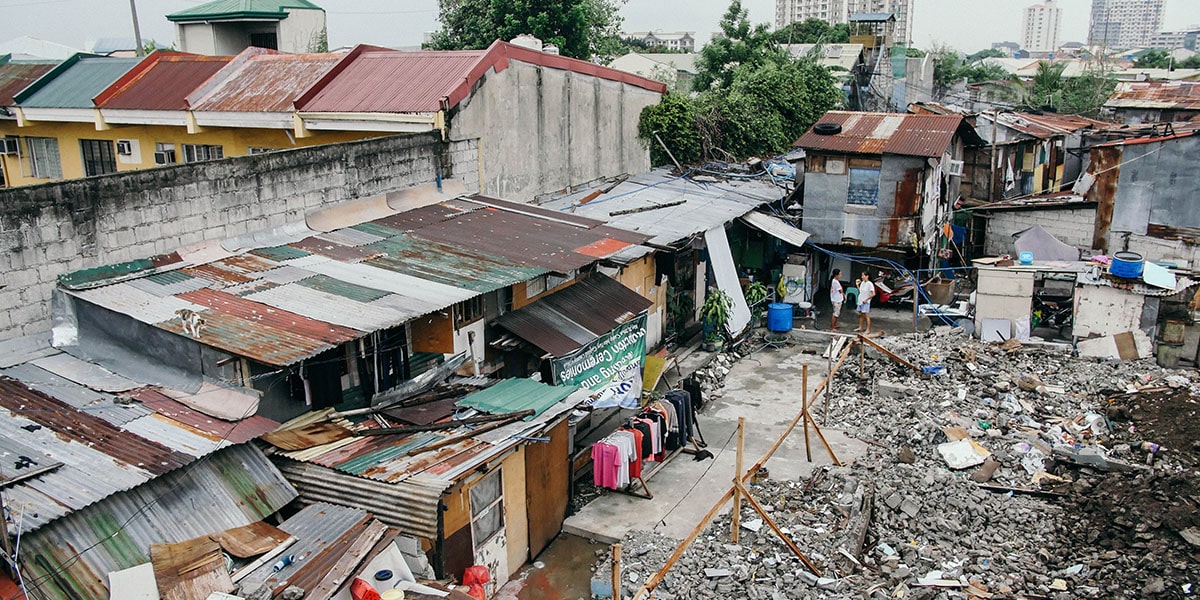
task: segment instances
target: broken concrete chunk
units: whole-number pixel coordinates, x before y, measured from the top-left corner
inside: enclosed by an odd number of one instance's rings
[[[1181,537],[1187,542],[1193,546],[1200,547],[1200,528],[1196,527],[1189,527],[1178,532]]]
[[[705,568],[704,573],[707,578],[712,579],[728,577],[732,575],[732,572],[728,569],[721,569]]]
[[[749,519],[751,520],[741,521],[741,527],[743,528],[757,533],[760,531],[764,523],[763,519]]]
[[[1048,586],[1050,590],[1057,591],[1065,591],[1068,589],[1066,580],[1061,579],[1057,578],[1052,581],[1052,583]]]

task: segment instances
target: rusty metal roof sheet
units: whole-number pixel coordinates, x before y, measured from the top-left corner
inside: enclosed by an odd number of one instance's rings
[[[54,68],[57,62],[24,62],[11,61],[0,64],[0,106],[11,106],[15,104],[14,95]]]
[[[833,135],[819,135],[812,127],[795,142],[794,146],[809,150],[863,154],[892,154],[929,157],[941,157],[951,145],[956,135],[977,137],[961,115],[906,114],[829,111],[818,120],[818,124],[831,123],[841,126],[841,131]]]
[[[537,347],[556,356],[562,356],[611,331],[623,322],[647,309],[652,302],[607,276],[596,274],[564,289],[545,297],[530,305],[498,317],[495,323]]]
[[[102,109],[185,110],[189,108],[186,99],[187,95],[210,78],[231,60],[231,56],[206,56],[168,52],[154,52],[95,97],[95,104]]]
[[[485,55],[485,51],[436,51],[404,52],[368,50],[346,58],[319,87],[319,91],[304,100],[298,109],[307,112],[372,112],[395,113],[431,113],[441,109],[441,100],[449,95],[468,75],[477,62]]]
[[[213,76],[210,85],[195,91],[188,99],[193,110],[217,112],[293,112],[293,100],[323,76],[342,58],[342,54],[293,54],[263,53],[261,49],[248,48]]]
[[[1135,108],[1181,110],[1200,110],[1200,82],[1178,81],[1168,82],[1119,82],[1112,96],[1102,105],[1109,109]]]
[[[381,252],[381,256],[364,263],[431,282],[473,290],[477,292],[489,292],[519,281],[524,281],[548,272],[545,268],[527,266],[499,257],[480,255],[450,244],[444,244],[410,236],[397,235],[371,245]]]
[[[52,372],[30,363],[26,363],[0,370],[0,374],[17,380],[33,389],[59,400],[91,416],[102,419],[115,426],[122,427],[130,421],[146,415],[150,411],[135,405],[117,404],[113,395],[74,383]]]
[[[331,344],[336,344],[357,339],[364,332],[319,321],[220,291],[203,289],[181,294],[184,299],[202,306],[255,323],[294,333]]]
[[[278,428],[279,423],[261,416],[256,415],[234,422],[216,418],[197,411],[152,388],[141,388],[130,392],[129,396],[156,413],[185,426],[213,441],[224,440],[230,444],[238,444],[254,439]]]
[[[1037,114],[1018,112],[1002,112],[997,117],[998,123],[1030,136],[1041,139],[1070,134],[1083,129],[1104,129],[1112,126],[1112,124],[1098,121],[1077,115],[1073,115],[1049,113]],[[985,112],[979,116],[983,118],[989,118]]]

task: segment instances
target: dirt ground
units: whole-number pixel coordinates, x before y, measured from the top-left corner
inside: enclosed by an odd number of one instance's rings
[[[1164,582],[1193,580],[1200,568],[1200,549],[1186,542],[1178,532],[1191,527],[1200,527],[1200,480],[1196,468],[1200,461],[1200,402],[1185,389],[1119,398],[1113,401],[1108,412],[1114,431],[1113,444],[1123,443],[1131,446],[1130,453],[1124,457],[1129,463],[1145,464],[1150,451],[1142,448],[1142,442],[1152,442],[1160,445],[1154,461],[1167,461],[1179,466],[1165,471],[1141,469],[1123,472],[1112,472],[1081,477],[1076,488],[1077,515],[1089,526],[1069,529],[1076,543],[1092,545],[1118,553],[1139,556],[1139,566],[1155,566]],[[1162,593],[1164,597],[1190,597],[1189,592],[1168,583]],[[1153,594],[1156,581],[1141,581],[1148,595]]]

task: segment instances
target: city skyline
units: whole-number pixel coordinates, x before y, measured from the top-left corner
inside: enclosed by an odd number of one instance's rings
[[[992,42],[1020,41],[1023,10],[1032,0],[970,0],[970,11],[963,11],[964,0],[912,0],[912,36],[915,47],[928,48],[936,44],[947,45],[968,53],[991,47]],[[0,23],[0,41],[27,35],[80,48],[89,40],[116,37],[133,38],[128,2],[112,2],[110,11],[92,12],[96,0],[0,0],[0,7],[21,8],[26,12],[10,12],[10,18]],[[318,2],[326,8],[331,49],[361,43],[413,48],[421,43],[424,33],[437,29],[437,0],[412,0],[399,9],[393,0],[337,0],[337,4]],[[697,31],[697,47],[706,43],[730,4],[725,0],[630,0],[622,10],[625,31]],[[174,41],[174,30],[164,15],[202,4],[199,0],[138,0],[142,36],[169,45]],[[1060,42],[1087,42],[1091,0],[1056,0],[1064,12]],[[1162,29],[1175,30],[1200,23],[1200,2],[1166,0]],[[751,22],[775,25],[776,0],[745,0]]]

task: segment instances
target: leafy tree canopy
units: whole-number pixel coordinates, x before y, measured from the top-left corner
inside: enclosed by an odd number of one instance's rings
[[[1167,50],[1155,49],[1146,52],[1134,60],[1134,68],[1159,68],[1164,69],[1171,68],[1173,60]]]
[[[541,39],[544,43],[557,45],[563,55],[586,60],[617,38],[621,22],[618,9],[625,0],[442,0],[439,18],[443,28],[435,33],[429,47],[440,50],[487,48],[496,39],[509,40],[521,34],[530,34]]]
[[[748,19],[748,12],[742,5],[741,0],[733,0],[720,23],[721,33],[701,49],[697,63],[698,73],[693,82],[694,89],[727,88],[732,84],[736,70],[744,66],[753,70],[765,64],[786,62],[789,58],[784,50],[774,41],[766,23],[752,26]]]
[[[825,21],[814,17],[801,22],[795,22],[775,31],[772,35],[773,40],[780,44],[810,44],[849,43],[849,30],[847,24],[830,25]]]
[[[968,63],[973,63],[988,58],[1002,58],[1008,56],[1005,52],[997,49],[985,49],[967,56],[965,60]]]

